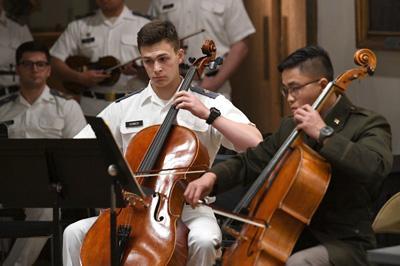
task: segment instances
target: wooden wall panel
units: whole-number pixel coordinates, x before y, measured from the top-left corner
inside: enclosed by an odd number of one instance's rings
[[[276,88],[278,80],[276,65],[280,57],[279,53],[280,19],[280,5],[278,0],[246,0],[245,5],[253,23],[256,28],[256,34],[252,35],[250,39],[250,49],[249,54],[237,73],[232,79],[233,91],[233,102],[248,115],[251,120],[256,123],[259,128],[263,133],[273,131],[278,125],[280,118],[280,101],[278,91],[271,88]],[[264,62],[269,62],[267,66]]]
[[[307,34],[309,17],[309,6],[315,7],[317,0],[244,0],[246,8],[253,23],[256,28],[256,34],[252,35],[250,39],[250,50],[248,56],[238,71],[232,79],[233,94],[232,98],[235,105],[245,112],[263,133],[272,132],[276,130],[283,115],[288,114],[288,109],[279,91],[281,83],[280,73],[277,70],[277,66],[282,59],[295,50],[306,45],[311,35]]]

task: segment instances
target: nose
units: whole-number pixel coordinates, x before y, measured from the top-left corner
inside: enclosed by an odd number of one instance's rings
[[[154,70],[157,74],[158,73],[162,71],[162,67],[160,63],[156,61],[154,64]]]
[[[35,64],[32,64],[32,71],[37,72],[39,69],[37,65],[38,64],[33,63]]]
[[[292,94],[293,93],[288,93],[286,97],[286,101],[287,100],[289,104],[294,102],[295,100],[295,99]]]

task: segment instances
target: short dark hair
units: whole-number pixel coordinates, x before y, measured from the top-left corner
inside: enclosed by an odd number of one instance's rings
[[[334,77],[334,73],[332,64],[329,56],[327,52],[323,48],[316,46],[311,45],[297,50],[284,59],[278,66],[278,70],[281,74],[285,69],[289,69],[299,67],[302,72],[308,73],[315,76],[325,77],[328,81],[332,81]]]
[[[17,66],[19,64],[22,57],[25,52],[41,52],[45,54],[48,62],[50,62],[50,58],[51,58],[49,51],[49,49],[44,44],[34,41],[30,41],[23,43],[17,48],[15,58],[16,58],[16,62]]]
[[[164,40],[168,41],[173,47],[176,52],[180,47],[178,35],[175,27],[172,23],[168,21],[155,20],[148,23],[142,27],[138,33],[137,38],[138,47],[140,52],[141,47],[145,46],[149,46],[160,42]]]

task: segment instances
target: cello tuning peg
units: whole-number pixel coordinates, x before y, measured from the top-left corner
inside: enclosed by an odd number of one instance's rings
[[[223,61],[223,58],[222,57],[218,57],[213,61],[218,65],[222,65]]]
[[[189,57],[188,60],[192,65],[196,60],[196,58],[194,57]]]
[[[215,60],[211,61],[208,65],[208,72],[205,74],[208,76],[214,76],[217,72],[218,71],[217,69],[220,64],[221,66],[223,62],[223,58],[221,57],[217,57]]]

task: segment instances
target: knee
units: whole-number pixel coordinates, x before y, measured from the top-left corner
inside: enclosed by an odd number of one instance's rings
[[[289,257],[286,263],[286,266],[300,266],[309,265],[307,259],[300,253],[295,253]]]
[[[64,244],[68,246],[68,245],[76,243],[82,243],[82,242],[84,238],[85,234],[81,229],[78,222],[71,224],[64,229],[63,236]]]
[[[220,240],[218,236],[218,235],[202,232],[203,233],[190,234],[189,239],[189,246],[190,246],[199,251],[200,250],[203,252],[208,252],[215,253],[218,248],[220,244]]]

